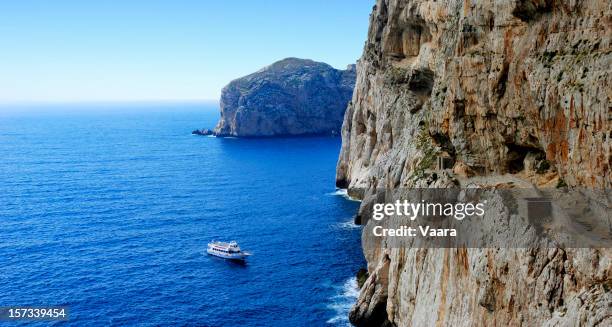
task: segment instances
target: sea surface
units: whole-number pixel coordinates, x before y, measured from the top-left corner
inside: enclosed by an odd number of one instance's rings
[[[96,326],[104,325],[127,326],[189,325],[200,326],[346,326],[347,313],[356,296],[355,271],[365,265],[359,239],[360,229],[351,222],[358,203],[346,199],[334,187],[335,166],[341,140],[330,137],[268,139],[244,139],[192,136],[192,129],[213,127],[218,117],[217,105],[202,103],[19,105],[0,107],[0,306],[64,305],[70,308],[70,321],[53,325]],[[235,240],[253,255],[244,266],[206,255],[206,243],[212,240]]]

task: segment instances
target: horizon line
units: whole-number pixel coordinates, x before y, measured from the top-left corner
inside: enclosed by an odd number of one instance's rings
[[[43,100],[0,100],[0,106],[11,105],[52,105],[75,104],[144,104],[167,103],[219,103],[219,99],[196,99],[188,98],[182,99],[177,99],[78,99],[80,100],[73,99],[57,100],[53,99]]]

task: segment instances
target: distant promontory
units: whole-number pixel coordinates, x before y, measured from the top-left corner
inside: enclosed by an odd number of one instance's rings
[[[346,70],[338,70],[327,64],[305,59],[285,58],[254,73],[235,80],[223,88],[220,103],[221,117],[214,130],[194,131],[194,134],[210,134],[218,136],[257,137],[311,135],[338,135],[341,129],[345,110],[352,96],[356,76],[355,65],[349,65]]]

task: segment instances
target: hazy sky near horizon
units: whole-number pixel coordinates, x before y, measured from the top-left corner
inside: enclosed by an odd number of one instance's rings
[[[326,62],[337,68],[343,68],[359,59],[367,35],[368,19],[374,0],[310,0],[306,1],[260,0],[211,1],[207,0],[102,0],[94,1],[72,0],[18,0],[20,1],[0,1],[0,102],[180,100],[218,99],[221,88],[231,80],[255,71],[277,60],[287,57],[302,57]]]

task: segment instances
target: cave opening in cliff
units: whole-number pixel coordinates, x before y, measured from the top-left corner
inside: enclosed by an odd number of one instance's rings
[[[409,89],[418,94],[421,94],[426,96],[430,96],[433,88],[434,80],[434,72],[426,68],[414,70],[410,78],[409,83]]]
[[[443,151],[447,152],[450,157],[454,158],[456,152],[455,147],[452,142],[448,134],[436,132],[430,134],[436,145],[440,147]]]
[[[545,158],[545,152],[541,149],[537,147],[532,146],[520,145],[513,143],[506,143],[507,150],[507,155],[506,168],[508,172],[513,174],[521,172],[525,169],[525,159],[529,153],[536,158],[540,159]]]
[[[450,138],[447,134],[441,133],[435,132],[437,133],[429,133],[434,142],[436,146],[440,147],[441,152],[438,154],[437,159],[436,169],[441,170],[450,169],[454,166],[456,153],[455,148]]]

